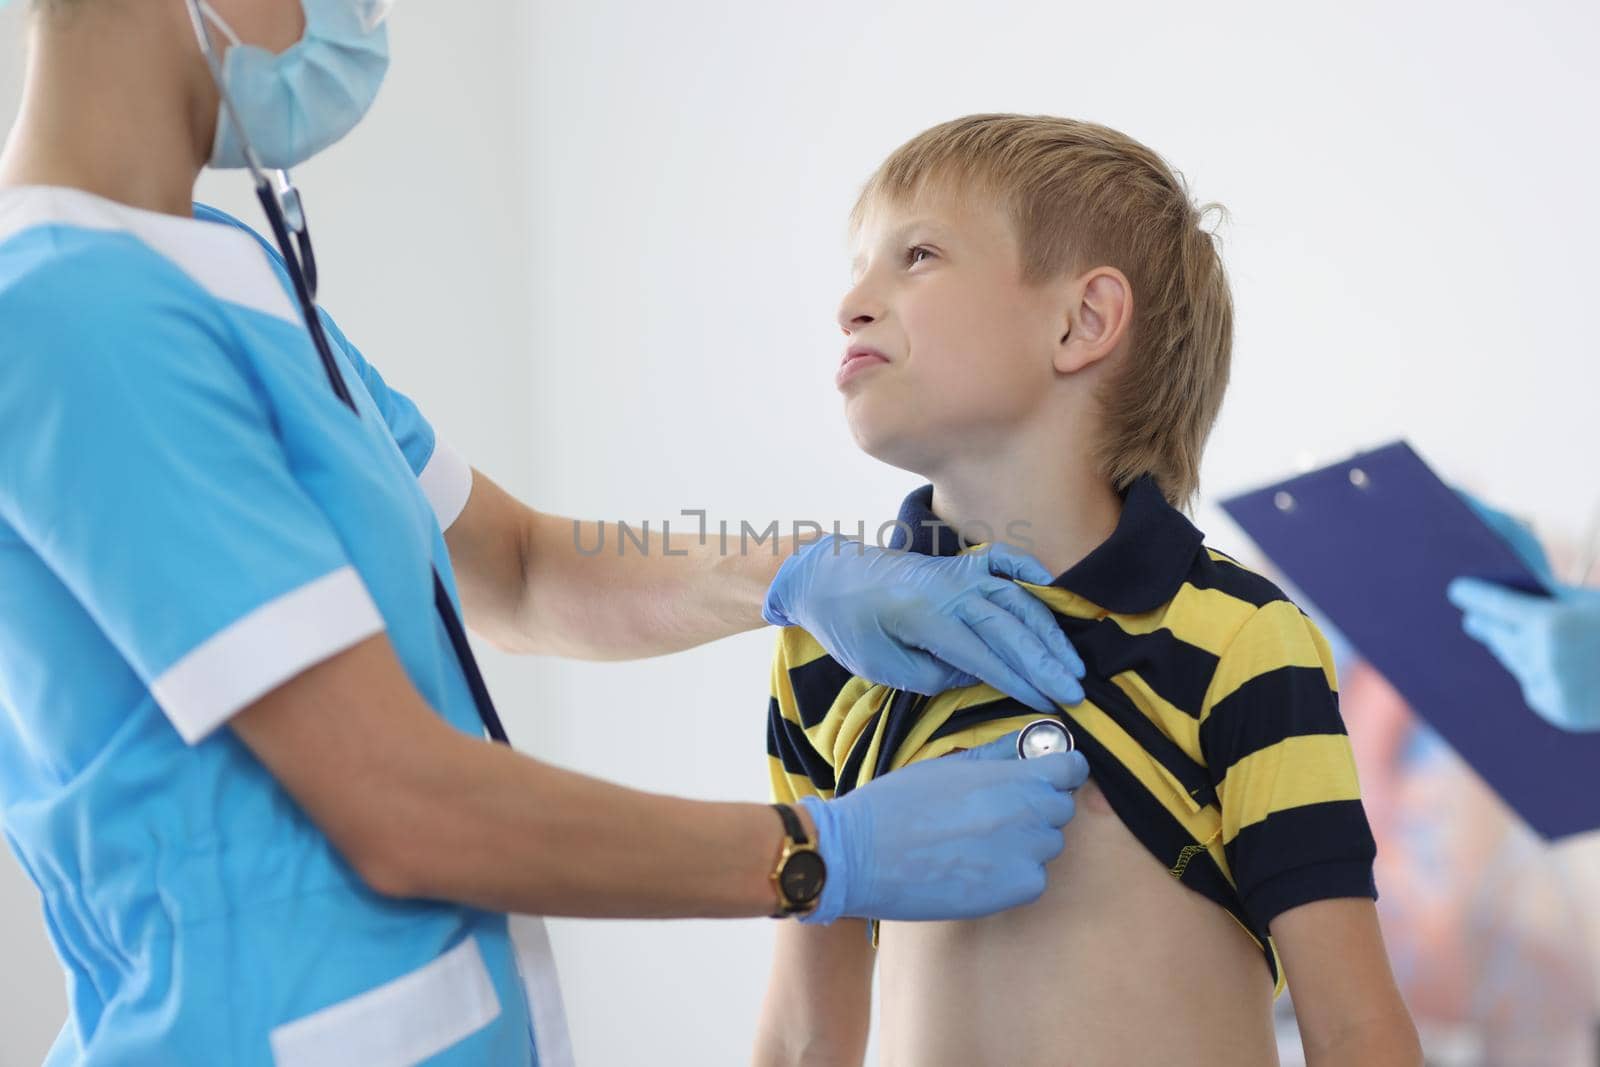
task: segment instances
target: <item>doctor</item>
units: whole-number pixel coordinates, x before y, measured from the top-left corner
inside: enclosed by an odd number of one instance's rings
[[[372,0],[36,0],[24,105],[0,160],[0,816],[12,849],[40,890],[51,935],[68,977],[70,1012],[49,1064],[560,1064],[571,1060],[543,931],[506,915],[958,918],[990,912],[1037,897],[1087,769],[1076,754],[1018,761],[995,747],[908,769],[836,800],[793,811],[647,795],[564,771],[482,739],[499,724],[456,617],[502,648],[609,659],[669,652],[768,623],[805,625],[848,670],[927,692],[981,677],[1039,709],[1079,699],[1081,665],[1043,608],[1008,579],[1050,580],[1033,560],[1002,550],[942,560],[833,550],[828,538],[778,563],[758,557],[579,558],[568,521],[527,509],[437,441],[429,424],[310,302],[315,270],[274,194],[263,199],[288,256],[225,216],[190,204],[203,165],[291,167],[344,135],[368,109],[388,63],[382,3]]]

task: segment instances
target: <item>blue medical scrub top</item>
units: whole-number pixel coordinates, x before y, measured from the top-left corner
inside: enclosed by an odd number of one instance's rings
[[[48,1064],[560,1064],[570,1057],[543,927],[453,904],[389,899],[373,893],[226,725],[232,715],[303,669],[385,631],[413,684],[437,713],[463,732],[481,732],[472,697],[435,608],[430,562],[459,603],[442,532],[466,505],[471,469],[443,445],[411,400],[391,388],[324,317],[359,420],[333,395],[275,252],[235,219],[201,207],[192,220],[137,210],[74,189],[0,189],[0,816],[10,847],[40,890],[50,934],[67,976],[70,1012]]]

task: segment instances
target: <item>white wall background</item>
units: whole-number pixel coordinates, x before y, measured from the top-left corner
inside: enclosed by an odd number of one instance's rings
[[[1224,233],[1238,311],[1235,381],[1205,467],[1209,498],[1403,434],[1449,475],[1533,517],[1549,537],[1574,538],[1600,493],[1600,347],[1591,328],[1600,210],[1593,192],[1600,8],[1579,2],[1346,4],[1331,10],[1262,3],[1076,5],[938,0],[781,4],[480,2],[402,5],[394,19],[395,70],[368,124],[301,175],[325,266],[325,301],[365,351],[482,468],[536,507],[597,518],[661,521],[694,506],[731,520],[888,518],[912,480],[855,452],[830,381],[838,346],[832,314],[846,277],[842,222],[858,184],[894,145],[934,122],[983,109],[1066,114],[1108,122],[1155,146],[1234,216]],[[544,758],[646,788],[707,797],[762,799],[767,635],[752,634],[686,655],[624,666],[484,659],[518,741]],[[765,974],[769,927],[749,923],[556,923],[555,932],[579,1054],[585,1064],[722,1064],[745,1058]],[[0,1066],[37,1062],[64,1009],[33,896],[14,865],[0,863]],[[0,12],[0,116],[14,107],[22,17]],[[255,218],[239,181],[206,179],[202,194]],[[1197,517],[1220,547],[1245,547],[1209,502]],[[614,746],[619,720],[634,740]]]

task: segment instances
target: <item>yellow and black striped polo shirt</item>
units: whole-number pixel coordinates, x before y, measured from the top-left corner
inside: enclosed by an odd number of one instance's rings
[[[1087,666],[1084,703],[1060,708],[1102,792],[1127,827],[1182,883],[1225,908],[1261,946],[1279,992],[1284,985],[1267,924],[1286,910],[1321,898],[1374,897],[1374,842],[1361,804],[1352,752],[1340,714],[1332,655],[1317,627],[1273,583],[1204,545],[1203,536],[1146,477],[1130,487],[1112,537],[1048,586],[1021,585],[1048,605]],[[791,803],[806,794],[832,798],[901,766],[994,740],[1038,717],[1028,707],[983,684],[928,697],[873,684],[841,667],[803,630],[790,626],[779,635],[769,706],[768,752],[774,798]],[[957,537],[931,511],[931,485],[908,496],[900,512],[895,546],[935,556],[960,552]]]

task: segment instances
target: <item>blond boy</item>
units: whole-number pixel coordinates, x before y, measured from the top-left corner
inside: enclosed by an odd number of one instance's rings
[[[906,550],[947,555],[992,539],[1020,541],[1058,577],[1051,586],[1022,586],[1049,605],[1088,666],[1085,703],[1060,710],[1092,770],[1042,899],[986,920],[882,925],[877,948],[861,921],[781,928],[755,1055],[759,1064],[860,1064],[868,1031],[872,966],[880,965],[883,1062],[921,1067],[1276,1064],[1272,998],[1291,987],[1310,1064],[1420,1064],[1418,1041],[1387,964],[1373,904],[1373,842],[1361,805],[1327,642],[1274,585],[1209,547],[1180,511],[1196,493],[1200,458],[1228,381],[1232,304],[1219,255],[1181,181],[1155,153],[1115,130],[1060,118],[984,115],[936,126],[895,151],[868,183],[853,214],[854,281],[838,313],[847,341],[838,376],[854,438],[867,453],[931,481],[902,504],[897,540]],[[768,751],[776,800],[814,804],[906,764],[992,741],[1036,717],[1023,706],[982,685],[926,698],[853,678],[800,629],[781,634],[770,702]]]

